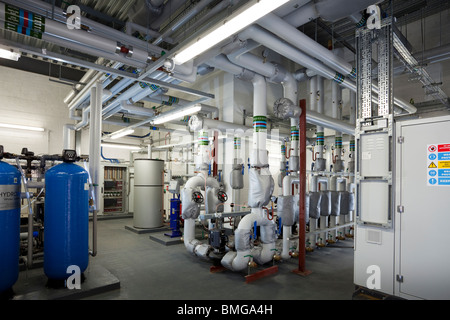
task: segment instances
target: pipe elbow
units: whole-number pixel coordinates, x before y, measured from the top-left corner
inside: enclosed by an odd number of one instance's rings
[[[242,41],[244,41],[252,38],[252,34],[253,34],[259,30],[261,29],[256,26],[256,25],[253,24],[249,26],[244,30],[237,35],[237,38]]]

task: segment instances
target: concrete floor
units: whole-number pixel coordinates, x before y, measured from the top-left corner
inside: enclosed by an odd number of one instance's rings
[[[246,282],[247,272],[235,272],[228,270],[214,273],[210,272],[211,262],[203,260],[189,253],[182,242],[166,246],[154,240],[156,233],[137,233],[126,229],[134,223],[131,217],[116,219],[98,220],[98,255],[90,258],[88,269],[84,273],[87,279],[81,286],[81,290],[55,289],[46,287],[47,280],[42,267],[36,263],[34,268],[20,272],[18,280],[13,288],[15,295],[14,300],[52,300],[56,299],[85,300],[119,300],[190,301],[246,301],[250,300],[286,302],[296,300],[352,300],[355,289],[353,282],[353,239],[348,239],[306,254],[306,266],[312,273],[305,277],[291,272],[298,268],[298,259],[277,262],[278,272],[249,283]],[[253,273],[273,266],[272,262],[264,266],[259,266]],[[164,231],[160,231],[159,238],[163,237]],[[200,228],[197,236],[202,237]]]
[[[353,240],[348,239],[307,254],[306,267],[313,273],[304,277],[291,272],[298,267],[298,261],[293,258],[287,261],[277,263],[279,269],[277,273],[250,283],[245,282],[246,273],[233,272],[228,270],[217,273],[210,273],[211,263],[194,256],[186,251],[184,244],[165,246],[149,238],[149,234],[135,234],[124,227],[133,223],[131,218],[98,221],[98,255],[90,258],[90,268],[97,265],[104,267],[120,280],[120,289],[85,298],[91,300],[214,300],[351,300],[355,289],[353,282]]]

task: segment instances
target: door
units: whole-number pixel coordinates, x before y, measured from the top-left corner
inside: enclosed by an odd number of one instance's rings
[[[400,185],[400,203],[404,209],[403,213],[399,214],[400,219],[399,232],[400,230],[398,267],[400,279],[399,289],[400,293],[423,299],[450,299],[450,233],[448,229],[450,225],[450,174],[450,117],[441,118],[428,119],[421,123],[417,121],[406,122],[401,125],[401,131],[400,135],[404,137],[404,141],[400,146],[400,165],[399,169]]]

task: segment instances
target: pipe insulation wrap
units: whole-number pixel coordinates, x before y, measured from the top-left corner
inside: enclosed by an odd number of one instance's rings
[[[274,188],[274,180],[271,175],[270,171],[268,167],[262,168],[250,168],[249,173],[249,184],[248,201],[248,205],[252,208],[260,208],[267,205],[270,201]]]

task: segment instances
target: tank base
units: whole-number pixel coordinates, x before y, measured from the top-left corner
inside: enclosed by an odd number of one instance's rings
[[[46,288],[47,287],[53,289],[61,289],[66,287],[66,279],[57,279],[47,278]],[[80,277],[81,284],[82,283],[86,280],[84,273],[82,273]]]
[[[9,300],[11,300],[14,296],[14,292],[12,288],[9,288],[4,291],[0,292],[0,301]]]

